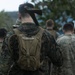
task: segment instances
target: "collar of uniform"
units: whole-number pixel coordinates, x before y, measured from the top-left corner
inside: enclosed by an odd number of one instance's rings
[[[72,36],[74,34],[64,34],[67,36]]]
[[[24,23],[20,25],[19,30],[27,35],[31,36],[36,34],[39,30],[39,26],[38,26],[33,23]]]

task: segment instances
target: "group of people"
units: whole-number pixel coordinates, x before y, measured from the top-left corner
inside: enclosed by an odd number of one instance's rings
[[[59,68],[52,65],[51,75],[74,75],[75,73],[75,47],[74,49],[75,45],[75,36],[74,23],[72,22],[71,22],[64,24],[63,28],[62,29],[62,30],[64,34],[56,36],[58,37],[54,39],[56,40],[56,42],[59,46],[61,49],[62,54],[63,58],[63,65],[60,67]],[[54,24],[53,20],[50,19],[46,22],[47,28],[46,28],[50,33],[51,34],[55,37],[55,34],[52,34],[56,31],[54,30],[53,29]]]
[[[19,18],[21,22],[20,27],[19,25],[16,29],[15,27],[12,32],[8,32],[6,36],[5,34],[3,41],[2,42],[2,46],[0,56],[0,75],[74,75],[75,73],[75,53],[74,49],[75,45],[74,25],[73,25],[70,23],[68,23],[63,26],[63,31],[64,33],[61,37],[54,29],[53,31],[54,24],[53,20],[49,19],[46,23],[46,29],[44,29],[41,27],[39,25],[35,17],[35,13],[36,13],[40,10],[36,10],[34,6],[32,4],[28,3],[24,3],[19,6]]]

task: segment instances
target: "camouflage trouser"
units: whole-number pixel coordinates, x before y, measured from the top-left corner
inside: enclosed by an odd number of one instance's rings
[[[44,75],[44,73],[42,73],[42,72],[38,70],[34,71],[27,71],[20,69],[21,68],[16,65],[14,65],[10,70],[8,73],[8,75]]]

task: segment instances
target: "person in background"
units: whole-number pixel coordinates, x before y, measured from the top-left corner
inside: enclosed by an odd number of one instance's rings
[[[63,25],[60,31],[61,32],[62,30],[62,32],[61,36],[60,34],[58,38],[62,37],[64,34],[63,29]],[[73,25],[74,28],[74,22],[73,21],[69,21],[71,22],[67,22]],[[74,33],[73,34],[75,33],[75,27],[74,29]]]
[[[52,34],[54,38],[55,38],[56,40],[59,35],[59,33],[53,29],[54,27],[54,21],[51,19],[50,19],[46,21],[46,29],[50,32],[51,36]]]
[[[4,42],[3,41],[7,33],[7,30],[4,28],[0,28],[0,42]]]
[[[3,63],[2,64],[2,59],[1,55],[3,42],[5,37],[6,37],[7,31],[5,28],[0,28],[0,75],[4,75],[3,69],[4,70],[5,69]]]
[[[73,24],[69,23],[68,23],[64,25],[63,28],[63,32],[64,32],[63,36],[58,38],[57,41],[58,45],[62,48],[61,49],[63,56],[63,65],[59,68],[58,68],[57,72],[58,70],[57,74],[58,73],[57,75],[75,75],[75,39],[74,28]],[[54,73],[54,75],[55,75],[55,74]]]

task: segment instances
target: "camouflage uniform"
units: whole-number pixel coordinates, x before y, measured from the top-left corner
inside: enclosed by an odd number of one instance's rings
[[[1,60],[2,62],[1,56],[2,48],[2,44],[3,42],[1,40],[0,45],[0,75],[4,74],[2,72],[2,66],[1,68],[2,65]]]
[[[48,31],[49,31],[51,35],[53,35],[54,38],[57,39],[59,35],[59,33],[52,29],[48,29]]]
[[[67,34],[63,35],[63,36],[58,38],[57,41],[57,42],[60,46],[62,48],[63,58],[63,63],[62,67],[58,68],[57,71],[57,75],[75,75],[75,35],[73,34]],[[56,75],[55,73],[54,75]]]
[[[3,39],[1,42],[0,40],[0,75],[6,75],[7,65],[6,64],[8,63],[5,63],[6,58],[5,60],[2,49],[3,47],[2,48],[3,43]]]
[[[2,46],[0,53],[0,75],[7,75],[9,69],[9,65],[10,66],[12,61],[10,61],[11,56],[10,58],[10,51],[9,53],[7,43],[7,39],[6,37],[5,41],[4,41],[0,44],[5,44],[3,45]]]
[[[17,65],[16,61],[17,61],[19,56],[18,53],[19,48],[18,47],[18,40],[16,34],[15,36],[13,32],[13,34],[14,36],[10,39],[9,43],[11,44],[8,44],[8,40],[11,36],[12,34],[8,35],[5,40],[3,46],[4,46],[3,50],[3,54],[5,59],[5,64],[8,65],[8,67],[6,71],[10,69],[9,75],[27,75],[25,74],[30,75],[46,75],[44,74],[49,75],[49,71],[50,73],[49,69],[49,65],[47,65],[51,63],[51,61],[54,65],[59,66],[63,65],[62,64],[62,55],[60,49],[54,39],[49,33],[48,31],[47,33],[46,29],[43,33],[42,37],[41,40],[42,38],[41,47],[41,53],[40,57],[41,57],[40,61],[42,61],[43,59],[44,62],[42,66],[37,70],[33,72],[31,71],[27,71],[20,69],[21,68]],[[39,26],[35,26],[37,25],[30,23],[26,23],[28,24],[22,24],[18,29],[22,32],[23,32],[28,35],[31,36],[35,35],[39,30]],[[10,66],[11,65],[13,64],[13,66]],[[11,67],[11,69],[9,68]],[[7,64],[8,63],[10,64]]]

